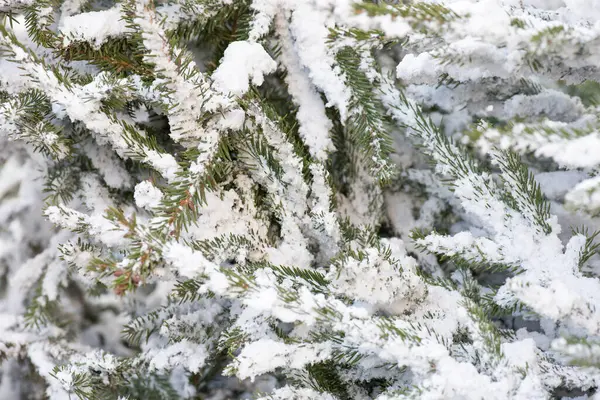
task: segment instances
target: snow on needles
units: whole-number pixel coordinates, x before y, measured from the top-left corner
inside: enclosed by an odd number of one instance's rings
[[[73,398],[156,398],[363,400],[453,399],[534,400],[599,392],[600,384],[600,258],[597,244],[600,209],[600,24],[595,21],[598,0],[458,0],[423,2],[332,0],[244,0],[94,1],[0,0],[0,57],[0,398]]]

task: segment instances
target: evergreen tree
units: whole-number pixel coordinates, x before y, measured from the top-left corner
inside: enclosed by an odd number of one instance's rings
[[[600,398],[600,268],[596,227],[600,229],[600,3],[596,0],[469,0],[440,3],[351,0],[0,0],[0,399],[378,399],[521,399]]]

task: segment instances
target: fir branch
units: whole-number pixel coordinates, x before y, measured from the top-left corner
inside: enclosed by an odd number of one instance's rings
[[[358,14],[365,12],[371,17],[377,16],[390,15],[393,20],[400,18],[408,22],[415,31],[427,34],[431,34],[436,32],[436,28],[442,27],[458,20],[460,16],[450,9],[440,4],[423,2],[408,4],[385,4],[387,3],[374,4],[367,1],[353,5]]]
[[[600,231],[595,231],[590,234],[587,228],[583,226],[577,227],[572,230],[573,235],[581,235],[585,236],[586,240],[584,245],[580,251],[579,260],[579,267],[580,269],[586,265],[590,258],[597,254],[600,247],[600,243],[596,241],[597,238],[600,233]]]
[[[346,124],[349,134],[349,138],[354,141],[363,155],[365,163],[369,166],[371,173],[383,183],[388,181],[393,173],[393,168],[390,164],[388,158],[391,151],[391,140],[386,129],[383,106],[376,96],[371,82],[361,66],[362,60],[357,52],[349,47],[345,47],[336,52],[336,60],[345,74],[347,86],[352,90],[353,97],[350,107],[355,111],[351,113]]]
[[[522,164],[518,156],[511,152],[505,151],[494,157],[501,169],[502,173],[501,177],[507,186],[507,194],[513,199],[514,203],[513,207],[524,215],[528,219],[546,233],[550,233],[552,228],[548,221],[551,217],[550,212],[550,205],[545,199],[540,187],[536,181],[533,174]]]

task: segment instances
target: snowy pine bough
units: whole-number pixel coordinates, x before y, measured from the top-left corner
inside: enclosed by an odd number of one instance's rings
[[[334,0],[0,0],[0,399],[287,399],[310,400],[379,399],[594,399],[600,385],[600,261],[596,229],[600,228],[600,9],[599,0],[450,0],[445,2]]]

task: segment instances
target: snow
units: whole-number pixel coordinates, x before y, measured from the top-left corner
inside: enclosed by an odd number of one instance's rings
[[[32,4],[34,0],[1,0],[0,3],[0,11],[4,12],[13,8],[15,8],[24,7]]]
[[[330,354],[328,347],[325,345],[308,346],[299,344],[286,344],[270,339],[261,339],[243,348],[236,360],[237,375],[244,379],[248,378],[253,379],[257,376],[275,369],[283,367],[298,369],[305,365],[315,363],[326,359]]]
[[[226,50],[219,66],[213,73],[212,78],[219,89],[226,93],[241,96],[246,93],[249,89],[250,82],[258,87],[264,83],[264,76],[274,72],[276,68],[276,63],[259,43],[244,41],[231,42]]]
[[[306,70],[302,66],[299,57],[294,50],[289,25],[283,16],[279,15],[276,21],[277,32],[282,42],[283,46],[281,53],[281,62],[287,72],[286,81],[288,85],[288,89],[295,103],[298,107],[298,118],[300,125],[299,131],[313,156],[319,160],[324,160],[333,147],[329,132],[332,128],[332,124],[325,114],[325,107],[319,95],[313,85]]]
[[[284,387],[275,389],[268,397],[261,398],[260,400],[266,399],[273,400],[284,400],[293,398],[299,400],[335,400],[335,397],[327,393],[323,393],[310,388],[295,388],[291,386],[284,386]]]
[[[594,23],[600,20],[600,2],[597,0],[586,1],[580,0],[565,0],[564,3],[566,7],[566,11],[576,17],[582,20],[590,23]]]
[[[545,196],[551,199],[559,199],[565,196],[570,190],[575,188],[587,177],[586,173],[579,171],[557,171],[553,172],[545,172],[536,174],[535,179],[539,184]]]
[[[259,0],[251,2],[251,8],[256,12],[251,22],[251,29],[249,35],[250,41],[255,42],[267,34],[271,25],[271,22],[276,14],[278,7],[281,7],[280,1],[276,0]]]
[[[193,342],[184,339],[163,349],[154,349],[148,352],[147,356],[149,359],[149,367],[151,371],[157,371],[161,372],[172,369],[176,366],[181,365],[186,365],[189,372],[194,373],[198,373],[205,364],[208,356],[207,350]]]
[[[378,250],[373,248],[363,249],[364,256],[360,259],[349,258],[341,263],[337,268],[330,271],[329,277],[335,286],[334,292],[346,295],[350,295],[355,299],[377,305],[389,305],[393,302],[397,302],[405,297],[418,295],[424,291],[419,282],[414,276],[415,264],[413,259],[406,256],[402,241],[397,239],[390,242],[390,247],[393,259],[382,258]]]
[[[546,115],[549,119],[569,122],[574,121],[581,115],[584,110],[582,103],[578,98],[573,98],[561,92],[553,90],[548,90],[533,96],[519,95],[515,96],[504,103],[504,111],[508,118],[523,117],[536,117],[540,115]]]
[[[107,185],[112,188],[129,188],[132,184],[132,180],[130,176],[123,166],[121,160],[106,146],[98,146],[93,143],[87,143],[85,146],[88,157],[95,168],[98,169]]]
[[[44,295],[48,301],[57,301],[59,293],[58,295],[59,288],[67,285],[67,270],[66,265],[62,262],[53,262],[48,266],[43,278],[42,285],[42,295]]]
[[[587,210],[588,212],[595,213],[600,209],[600,177],[596,177],[587,179],[580,182],[567,193],[565,200],[567,205],[574,208]]]
[[[415,56],[414,54],[409,54],[405,55],[401,62],[396,66],[396,75],[398,79],[404,80],[411,82],[418,80],[420,82],[427,83],[437,81],[436,61],[430,53],[424,52]],[[423,74],[428,74],[424,76]]]
[[[188,247],[176,242],[175,242],[168,245],[164,252],[165,259],[175,267],[179,275],[191,279],[196,278],[205,273],[217,273],[218,268],[200,253],[193,250]]]
[[[154,150],[147,151],[147,162],[162,173],[168,180],[173,180],[177,178],[177,174],[180,169],[178,164],[174,157],[170,154],[161,154]]]
[[[530,365],[535,365],[537,356],[536,353],[537,347],[535,341],[530,338],[515,342],[502,344],[502,352],[509,363],[518,368],[526,368]]]
[[[141,208],[145,208],[149,210],[158,206],[163,196],[162,192],[157,188],[149,181],[143,181],[136,185],[134,195],[135,201],[137,206]]]
[[[335,63],[333,55],[325,44],[329,33],[330,24],[324,13],[313,7],[308,0],[294,1],[289,2],[292,7],[290,27],[290,34],[294,41],[300,64],[306,69],[313,84],[324,93],[328,101],[326,107],[334,106],[338,109],[342,122],[348,117],[348,108],[351,94],[349,88],[345,85],[342,71]]]
[[[107,10],[82,13],[65,17],[61,21],[59,29],[63,34],[63,44],[67,46],[74,42],[83,41],[88,42],[98,49],[103,44],[109,39],[122,36],[129,32],[123,13],[122,7],[119,5]]]

